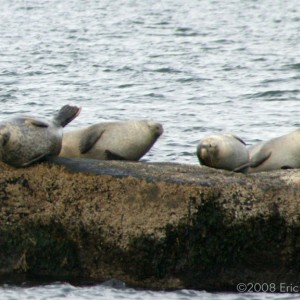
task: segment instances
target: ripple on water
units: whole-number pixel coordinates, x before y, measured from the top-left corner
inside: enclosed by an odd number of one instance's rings
[[[160,291],[138,290],[121,286],[118,288],[104,284],[89,286],[76,286],[66,283],[54,283],[40,286],[32,286],[28,287],[24,286],[18,286],[4,285],[0,286],[0,291],[2,299],[11,300],[28,300],[37,299],[41,300],[45,299],[62,299],[67,300],[71,299],[84,300],[102,300],[125,299],[133,300],[138,299],[148,300],[165,299],[182,300],[191,299],[214,300],[282,300],[284,299],[289,300],[298,299],[298,294],[254,293],[246,293],[242,294],[230,293],[211,293],[203,291],[189,290],[184,289],[176,291]]]

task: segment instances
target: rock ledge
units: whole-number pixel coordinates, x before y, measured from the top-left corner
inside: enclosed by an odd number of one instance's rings
[[[278,288],[280,283],[299,284],[300,251],[300,170],[288,170],[245,175],[190,165],[159,163],[139,163],[56,158],[49,162],[22,169],[13,169],[1,163],[0,188],[0,275],[5,277],[11,274],[47,275],[56,278],[87,278],[100,281],[116,278],[130,285],[144,288],[163,289],[189,288],[211,290],[236,290],[237,283],[274,283]]]

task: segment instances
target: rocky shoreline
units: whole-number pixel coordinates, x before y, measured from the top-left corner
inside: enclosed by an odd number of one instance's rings
[[[0,274],[1,278],[15,274],[76,278],[88,278],[99,282],[115,278],[131,286],[155,289],[168,289],[187,288],[211,290],[236,290],[237,283],[276,283],[299,284],[300,248],[300,170],[284,170],[246,175],[191,165],[164,163],[122,162],[56,158],[50,162],[21,169],[17,169],[1,164],[0,189]]]

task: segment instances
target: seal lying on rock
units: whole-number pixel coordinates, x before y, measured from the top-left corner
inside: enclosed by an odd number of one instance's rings
[[[36,162],[41,161],[48,156],[58,155],[60,151],[62,142],[62,128],[74,119],[80,112],[81,108],[67,105],[61,108],[51,122],[44,119],[31,116],[17,116],[0,123],[0,160],[14,167],[24,167]]]
[[[218,134],[211,135],[206,137],[200,141],[197,147],[197,154],[200,164],[219,169],[223,169],[238,172],[247,172],[249,165],[249,153],[244,142],[238,137],[232,134],[228,133]]]
[[[100,123],[84,128],[70,131],[64,133],[60,156],[67,157],[79,157],[103,160],[124,160],[137,161],[150,150],[150,149],[163,132],[163,128],[161,124],[148,120],[128,120],[130,121],[116,122],[110,122]]]
[[[294,131],[276,138],[274,138],[264,142],[261,142],[249,148],[250,158],[250,165],[249,172],[253,173],[254,172],[268,171],[270,170],[283,169],[300,168],[300,128]]]

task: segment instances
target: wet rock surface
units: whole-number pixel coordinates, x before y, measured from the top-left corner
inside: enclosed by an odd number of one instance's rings
[[[16,170],[1,163],[0,190],[0,275],[4,277],[13,274],[77,278],[83,277],[99,281],[115,278],[133,286],[158,289],[175,288],[191,288],[211,290],[234,290],[239,282],[299,283],[300,249],[299,221],[300,203],[300,170],[287,170],[245,175],[198,166],[177,164],[85,160],[56,158],[50,162]]]

